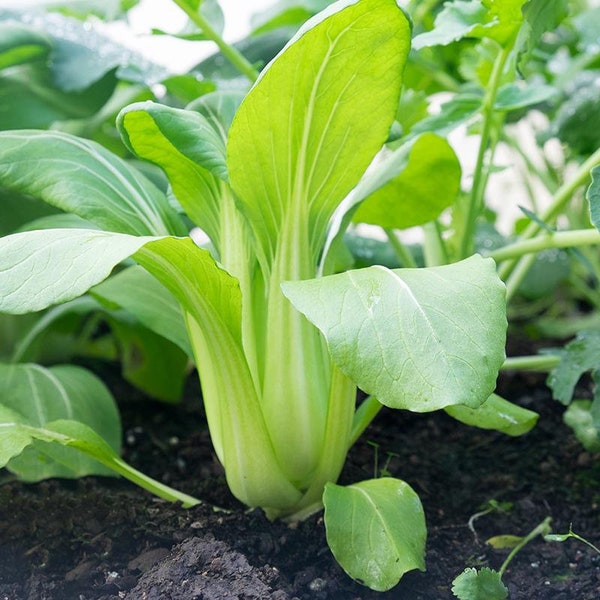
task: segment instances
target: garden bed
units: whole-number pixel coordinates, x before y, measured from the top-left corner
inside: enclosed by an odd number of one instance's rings
[[[383,412],[351,452],[342,480],[348,482],[371,477],[383,469],[413,485],[423,501],[429,527],[426,573],[411,572],[390,592],[379,594],[351,581],[335,562],[327,546],[321,514],[291,528],[280,522],[271,523],[258,511],[247,512],[229,494],[204,426],[198,389],[191,382],[183,405],[172,407],[150,403],[120,381],[112,385],[123,412],[126,459],[149,474],[204,500],[207,504],[187,510],[159,501],[122,480],[88,478],[78,481],[50,481],[30,486],[14,482],[0,486],[0,599],[132,599],[346,599],[442,600],[452,598],[451,581],[467,566],[499,567],[509,551],[497,551],[484,543],[490,537],[505,534],[525,535],[549,515],[555,532],[566,532],[571,522],[575,531],[596,545],[600,540],[600,460],[584,451],[561,420],[562,407],[551,399],[541,377],[532,375],[504,376],[500,382],[500,393],[541,414],[539,425],[530,433],[517,439],[464,426],[441,413],[418,415],[397,411]],[[504,578],[512,599],[592,600],[600,597],[600,556],[577,540],[550,544],[538,538],[516,556]],[[495,511],[468,523],[491,500],[513,504],[507,512]],[[212,504],[227,510],[214,511]]]

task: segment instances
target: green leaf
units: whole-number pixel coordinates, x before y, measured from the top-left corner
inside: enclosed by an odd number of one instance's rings
[[[168,290],[145,270],[138,266],[133,266],[118,273],[90,290],[91,295],[110,306],[117,306],[124,309],[136,317],[139,322],[152,331],[177,345],[192,359],[193,355],[180,305]]]
[[[288,508],[301,499],[301,494],[285,477],[278,462],[264,421],[256,387],[244,351],[241,327],[242,299],[238,281],[217,264],[209,252],[199,248],[189,239],[164,238],[148,244],[133,257],[160,281],[181,302],[188,327],[202,386],[204,404],[213,444],[218,457],[224,466],[229,487],[234,495],[249,506],[259,506],[267,509]]]
[[[343,0],[332,5],[307,23],[262,74],[243,102],[231,126],[228,148],[228,165],[232,186],[261,246],[261,253],[270,265],[277,252],[282,229],[295,221],[308,219],[307,238],[297,242],[305,249],[308,244],[315,264],[322,247],[330,217],[338,205],[356,183],[386,139],[397,108],[403,66],[409,49],[410,25],[394,0]]]
[[[46,368],[32,364],[8,365],[0,364],[0,413],[7,431],[12,431],[5,423],[13,421],[35,427],[44,427],[50,422],[59,419],[76,420],[92,428],[105,440],[105,444],[114,452],[119,450],[121,435],[119,416],[113,398],[102,382],[88,371],[74,366],[61,366]],[[90,474],[111,474],[97,462],[65,448],[49,448],[44,444],[35,442],[31,447],[22,446],[22,452],[8,463],[7,468],[26,481],[37,481],[50,477],[78,477]],[[18,440],[21,445],[25,441],[24,432],[17,429],[12,429],[13,451]],[[11,419],[7,409],[18,415],[18,419]]]
[[[506,328],[504,285],[496,275],[494,263],[477,255],[458,263],[435,268],[390,270],[378,266],[307,281],[283,283],[283,290],[294,306],[319,328],[326,338],[331,356],[340,369],[362,389],[387,406],[425,412],[457,404],[478,408],[493,393],[498,370],[503,363]]]
[[[0,133],[0,185],[8,189],[33,196],[67,212],[71,212],[107,230],[142,235],[184,234],[185,230],[178,216],[168,203],[166,198],[146,177],[98,144],[56,131],[10,131]]]
[[[180,348],[138,323],[127,314],[118,311],[113,313],[107,318],[119,349],[119,358],[124,378],[151,397],[162,401],[174,403],[180,401],[187,372],[188,358]]]
[[[538,414],[508,401],[493,393],[482,405],[474,409],[464,406],[453,406],[445,409],[448,414],[455,419],[470,426],[495,430],[511,436],[519,436],[525,434],[533,428],[539,418]]]
[[[127,258],[149,241],[156,238],[131,236],[91,230],[59,229],[17,233],[0,239],[0,288],[3,292],[0,298],[0,312],[19,314],[41,310],[51,305],[76,298],[107,277],[115,266]]]
[[[526,61],[533,53],[538,48],[544,34],[554,30],[569,13],[569,4],[568,0],[556,0],[549,2],[546,0],[528,0],[523,7],[523,15],[528,28],[525,45],[524,53],[520,62]]]
[[[554,398],[565,405],[570,404],[577,383],[584,373],[591,371],[593,378],[596,382],[600,381],[600,331],[584,331],[579,333],[575,339],[568,343],[560,353],[560,363],[550,373],[547,379],[547,385],[551,388]],[[594,395],[594,403],[600,406],[600,390],[597,385]]]
[[[505,600],[508,596],[508,590],[502,582],[498,572],[486,567],[479,570],[472,568],[466,568],[453,582],[452,592],[460,600]]]
[[[495,536],[486,540],[486,544],[497,550],[509,549],[513,549],[523,542],[524,538],[522,536],[518,536],[506,534],[507,535],[501,535]]]
[[[461,92],[440,107],[440,112],[425,118],[415,125],[412,130],[413,135],[430,131],[434,132],[443,137],[447,135],[457,127],[472,118],[481,108],[483,100],[483,96],[480,89],[469,89]]]
[[[591,171],[591,176],[592,182],[588,188],[586,193],[586,197],[590,208],[590,217],[593,225],[600,231],[600,165],[595,167]]]
[[[503,86],[499,89],[494,106],[495,110],[506,111],[512,111],[524,108],[545,102],[549,100],[558,93],[557,89],[551,86],[541,84],[511,83]]]
[[[437,218],[444,209],[453,204],[460,189],[461,168],[456,155],[447,141],[436,135],[429,133],[419,137],[411,148],[406,167],[395,177],[362,202],[354,216],[354,221],[378,225],[387,228],[401,229],[424,224]]]
[[[176,197],[191,219],[206,232],[218,247],[220,234],[219,208],[222,193],[220,182],[228,179],[225,157],[225,145],[222,138],[205,117],[197,112],[172,108],[149,102],[133,104],[120,112],[118,119],[118,127],[126,144],[137,156],[158,165],[165,171]]]
[[[44,34],[24,25],[13,22],[4,22],[0,24],[0,70],[24,63],[36,61],[40,60],[46,57],[52,48],[51,40]]]
[[[394,587],[405,573],[414,569],[425,570],[424,558],[426,535],[425,517],[419,498],[409,485],[402,481],[390,477],[362,482],[345,487],[330,483],[326,485],[324,495],[326,535],[328,543],[337,561],[351,577],[377,591],[385,591]]]
[[[563,420],[572,430],[585,449],[591,452],[600,452],[600,428],[594,425],[594,417],[592,411],[592,402],[589,400],[574,400],[568,407],[563,416]]]
[[[446,45],[459,40],[471,33],[476,26],[483,21],[486,14],[486,10],[479,0],[456,0],[452,2],[445,2],[443,9],[436,17],[433,30],[416,36],[413,40],[413,49],[419,50],[425,47],[440,45]]]
[[[455,0],[451,2],[446,2],[443,9],[436,17],[433,30],[416,36],[413,42],[414,49],[438,45],[447,45],[455,41],[468,37],[493,39],[502,45],[510,44],[519,30],[523,21],[522,6],[526,0]]]
[[[49,128],[54,122],[72,119],[86,119],[98,112],[109,99],[114,90],[115,80],[113,74],[109,73],[89,87],[78,92],[66,92],[56,87],[47,66],[43,63],[30,63],[5,71],[0,79],[0,129]]]
[[[228,132],[234,117],[241,103],[245,96],[243,92],[228,90],[220,90],[202,96],[190,103],[186,108],[197,112],[204,116],[226,145],[228,136]]]

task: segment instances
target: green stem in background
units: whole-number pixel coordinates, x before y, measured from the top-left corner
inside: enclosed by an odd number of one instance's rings
[[[500,568],[498,573],[501,579],[512,560],[523,547],[539,535],[547,535],[550,531],[551,518],[549,516],[545,519],[517,544],[507,557]]]
[[[513,244],[511,251],[494,256],[497,260],[516,259],[512,261],[517,266],[506,280],[507,296],[507,301],[511,299],[517,291],[536,259],[536,252],[551,248],[562,248],[595,244],[600,244],[600,233],[594,229],[567,231],[544,235],[537,238],[529,239]],[[509,252],[513,252],[512,257]]]
[[[500,371],[523,371],[546,372],[550,371],[560,364],[560,357],[555,355],[534,355],[532,356],[524,356],[507,358],[501,367]]]
[[[555,193],[549,206],[540,216],[540,221],[552,225],[557,216],[564,210],[565,206],[571,199],[575,191],[589,180],[591,169],[600,164],[600,148],[580,166],[572,178],[561,186]],[[499,268],[499,277],[509,284],[509,278],[519,282],[524,276],[535,259],[534,255],[517,258],[506,263]],[[532,221],[521,235],[521,240],[529,240],[538,234],[542,228],[541,224]],[[512,282],[511,288],[515,289],[519,286]]]
[[[495,61],[482,105],[483,125],[475,168],[472,188],[466,213],[463,234],[460,247],[460,258],[465,258],[472,254],[475,228],[476,221],[483,209],[484,194],[492,159],[491,155],[486,166],[485,161],[488,150],[493,150],[496,140],[490,144],[493,137],[492,131],[497,113],[494,107],[501,82],[504,68],[512,49],[512,44],[508,44],[500,53]]]
[[[205,36],[216,44],[224,56],[244,75],[253,83],[255,82],[258,77],[259,73],[245,57],[235,48],[226,42],[202,15],[199,10],[195,10],[190,6],[186,0],[172,0],[181,10],[183,10],[193,23],[201,29]]]
[[[437,220],[423,225],[424,237],[424,255],[425,265],[428,267],[445,265],[450,262],[447,248],[443,238],[441,226]]]
[[[591,245],[596,244],[600,244],[600,232],[595,229],[584,229],[580,230],[565,231],[548,234],[515,243],[490,252],[488,256],[498,262],[521,257],[527,254],[536,253],[549,249],[576,247]]]
[[[411,252],[400,239],[394,230],[390,228],[383,228],[386,235],[402,266],[408,268],[416,268],[418,267]]]
[[[383,407],[383,406],[377,399],[372,396],[367,396],[355,412],[352,427],[348,449],[358,440]]]

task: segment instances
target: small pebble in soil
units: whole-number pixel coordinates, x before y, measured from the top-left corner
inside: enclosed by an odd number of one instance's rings
[[[315,578],[314,580],[310,582],[309,586],[308,586],[311,591],[316,592],[323,591],[328,583],[326,581],[320,578]]]

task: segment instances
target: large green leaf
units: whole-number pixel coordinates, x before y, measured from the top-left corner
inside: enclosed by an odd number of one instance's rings
[[[98,144],[56,131],[0,131],[0,186],[38,198],[67,212],[72,212],[106,230],[141,235],[185,234],[185,230],[178,216],[168,203],[166,198],[146,177]]]
[[[36,427],[43,427],[49,422],[59,419],[69,419],[78,421],[92,428],[114,452],[119,450],[121,437],[120,421],[114,400],[102,382],[88,371],[74,366],[61,366],[46,368],[32,364],[6,365],[0,363],[0,406],[18,415],[18,422]],[[95,461],[66,448],[49,448],[41,443],[34,443],[9,462],[7,467],[22,479],[28,481],[37,481],[50,477],[77,477],[90,474],[112,474]],[[8,417],[0,411],[0,417]],[[10,435],[20,435],[14,432]]]
[[[298,219],[308,220],[309,239],[297,243],[305,247],[308,242],[314,261],[321,249],[328,223],[334,210],[356,183],[386,139],[397,107],[403,66],[409,49],[410,25],[394,0],[341,0],[309,21],[265,70],[242,104],[231,126],[228,148],[228,164],[231,182],[269,264],[276,254],[281,230]]]
[[[176,197],[190,218],[210,236],[214,243],[218,245],[220,230],[219,212],[221,193],[221,182],[228,179],[225,157],[225,145],[222,138],[205,117],[197,112],[172,108],[149,102],[133,104],[122,111],[118,118],[118,125],[126,145],[139,157],[159,165],[166,172]]]
[[[354,221],[379,225],[383,227],[401,229],[424,224],[438,217],[443,210],[454,203],[460,189],[461,168],[456,155],[447,141],[430,132],[419,137],[411,148],[406,166],[399,174],[364,200],[354,215]],[[374,177],[371,172],[368,177]],[[381,166],[375,169],[381,170]]]
[[[114,306],[121,307],[136,317],[139,322],[152,331],[176,344],[191,358],[193,357],[185,324],[181,309],[179,304],[168,290],[145,270],[137,265],[124,270],[91,289],[91,294],[105,303],[110,307]]]
[[[83,294],[91,287],[103,281],[117,264],[123,261],[153,238],[132,236],[92,230],[58,229],[17,233],[0,239],[0,312],[19,314],[41,310],[53,304],[67,301]]]
[[[377,591],[385,591],[395,586],[405,573],[414,569],[425,570],[424,554],[427,529],[423,509],[417,495],[407,483],[393,478],[383,478],[361,482],[345,487],[330,483],[326,486],[323,498],[325,509],[325,521],[328,543],[337,561],[350,576]]]
[[[435,268],[390,270],[378,266],[312,280],[283,283],[283,291],[298,310],[320,329],[327,341],[332,358],[343,372],[361,388],[387,406],[421,412],[462,404],[475,408],[487,400],[494,390],[497,373],[504,360],[504,346],[506,333],[505,290],[492,261],[476,255],[459,263]]]

